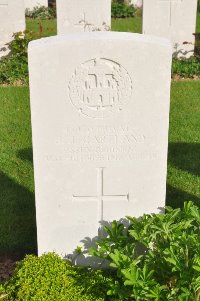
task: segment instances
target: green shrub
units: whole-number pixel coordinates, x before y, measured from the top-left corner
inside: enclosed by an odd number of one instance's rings
[[[191,78],[195,76],[200,76],[200,58],[196,57],[193,57],[189,59],[173,59],[172,68],[172,74],[174,75],[176,74],[182,77]]]
[[[18,264],[15,274],[5,285],[5,291],[8,296],[7,300],[12,301],[105,301],[106,291],[108,285],[108,279],[102,275],[102,273],[98,271],[94,271],[76,267],[65,261],[58,256],[50,252],[49,254],[38,257],[31,255],[27,256],[23,261]]]
[[[125,4],[126,3],[112,3],[112,9],[111,14],[113,18],[119,18],[134,17],[135,10],[133,6]]]
[[[23,33],[20,32],[13,35],[14,39],[9,43],[10,54],[6,57],[0,60],[0,84],[16,84],[14,83],[27,84],[28,82],[28,53],[27,55],[28,47],[28,43],[32,40],[36,38],[37,38],[37,36],[31,32],[26,31]]]
[[[96,271],[89,269],[76,267],[52,253],[38,257],[30,255],[20,262],[13,277],[0,288],[0,298],[9,301],[104,301],[108,300],[119,301],[200,301],[200,209],[191,202],[184,203],[184,209],[176,209],[166,208],[166,213],[146,215],[138,219],[128,216],[126,222],[129,226],[127,230],[122,223],[113,221],[111,227],[105,227],[107,236],[98,240],[96,248],[90,250],[91,255],[108,260],[112,269],[107,271]]]
[[[25,11],[26,17],[27,17],[35,19],[52,19],[56,17],[56,13],[55,9],[49,7],[41,6],[36,6],[38,7],[34,7],[31,11],[30,9],[26,9],[26,13]]]
[[[111,228],[105,227],[107,237],[100,239],[96,248],[91,249],[91,254],[110,261],[112,267],[116,268],[116,279],[111,285],[108,294],[120,297],[120,300],[151,301],[173,301],[200,301],[200,210],[191,202],[185,203],[183,210],[167,208],[165,214],[159,214],[145,215],[140,219],[129,217],[127,221],[132,222],[127,231],[122,224],[114,221]]]

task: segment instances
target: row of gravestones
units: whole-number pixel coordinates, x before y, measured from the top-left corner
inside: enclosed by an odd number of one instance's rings
[[[87,29],[86,24],[97,27],[103,24],[110,25],[110,4],[105,0],[75,0],[67,6],[68,1],[61,0],[57,2],[58,14],[58,31],[66,34],[34,41],[29,44],[29,66],[34,167],[37,223],[38,249],[39,254],[50,251],[55,251],[63,256],[71,254],[78,264],[92,264],[94,259],[84,257],[84,252],[78,256],[74,251],[78,245],[82,245],[85,250],[93,243],[96,236],[102,234],[101,228],[105,223],[122,218],[127,215],[139,216],[145,213],[159,212],[165,203],[170,92],[172,49],[169,40],[154,36],[112,32],[80,32]],[[163,0],[157,0],[158,5],[163,5]],[[155,15],[148,21],[155,22]],[[169,1],[164,4],[168,9],[170,1]],[[95,10],[91,4],[96,3]],[[65,20],[65,10],[68,16]]]
[[[193,55],[194,49],[195,35],[194,37],[196,22],[197,0],[143,0],[143,33],[145,34],[154,35],[170,39],[173,45],[173,51],[176,56],[181,57],[189,57]],[[83,31],[99,31],[109,30],[111,25],[111,5],[110,0],[74,0],[72,5],[71,0],[58,0],[57,5],[58,34],[64,34],[68,32]],[[0,0],[0,56],[4,55],[4,46],[11,38],[14,32],[22,31],[25,29],[24,0],[18,0],[17,6],[14,0]],[[39,4],[46,4],[40,0]],[[37,2],[33,2],[29,5],[33,5]]]

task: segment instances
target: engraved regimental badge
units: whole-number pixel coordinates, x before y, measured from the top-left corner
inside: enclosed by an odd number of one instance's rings
[[[69,83],[69,91],[71,102],[80,112],[86,116],[94,118],[104,118],[109,117],[113,114],[121,111],[130,98],[132,91],[132,81],[127,71],[119,64],[111,60],[99,58],[87,61],[79,66],[75,71]]]

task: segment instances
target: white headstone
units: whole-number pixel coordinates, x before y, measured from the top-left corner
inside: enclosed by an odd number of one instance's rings
[[[71,0],[58,0],[57,3],[57,26],[58,34],[64,34],[72,32],[97,31],[106,31],[110,29],[111,25],[111,0],[73,0],[73,4]]]
[[[48,0],[25,0],[25,8],[28,9],[32,10],[34,7],[38,7],[43,6],[48,7]]]
[[[172,42],[174,55],[178,57],[189,57],[193,55],[194,51],[194,45],[195,39],[194,35],[196,26],[197,0],[143,0],[143,33],[168,38]]]
[[[13,33],[20,32],[25,30],[25,21],[24,4],[24,0],[0,0],[0,57],[5,55],[7,53],[7,49],[6,44],[7,43],[12,40]]]
[[[130,2],[134,7],[141,8],[143,3],[143,0],[130,0]]]
[[[171,69],[171,47],[167,40],[154,37],[150,37],[137,34],[109,32],[71,34],[33,41],[29,45],[29,63],[34,160],[38,243],[39,254],[50,251],[55,251],[62,255],[71,253],[84,238],[88,237],[92,238],[96,236],[101,223],[125,217],[126,215],[139,216],[145,213],[157,212],[165,203],[169,112]]]

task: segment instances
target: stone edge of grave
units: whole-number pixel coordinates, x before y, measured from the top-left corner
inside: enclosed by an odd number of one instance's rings
[[[124,40],[128,41],[128,40],[136,42],[141,42],[151,44],[156,44],[158,45],[172,48],[172,44],[171,43],[168,39],[154,36],[150,35],[146,35],[134,33],[120,32],[84,32],[80,33],[70,33],[51,37],[43,38],[29,42],[29,49],[45,46],[47,44],[49,45],[57,43],[57,44],[61,43],[61,44],[68,41],[79,41],[90,40],[88,41],[97,40],[102,40],[106,39],[115,40]]]

